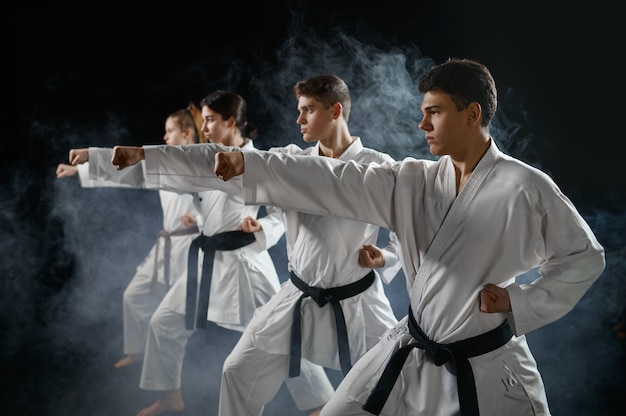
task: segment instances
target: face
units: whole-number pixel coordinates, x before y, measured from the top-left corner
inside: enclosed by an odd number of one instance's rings
[[[449,94],[439,91],[431,91],[425,93],[421,109],[423,117],[419,124],[419,128],[424,131],[432,154],[436,156],[449,155],[457,155],[461,156],[465,153],[467,145],[468,125],[467,121],[468,117],[466,109],[461,111],[457,109]]]
[[[301,96],[298,100],[298,107],[299,115],[296,122],[300,125],[303,139],[306,142],[325,141],[323,140],[332,136],[332,129],[334,125],[334,111],[331,105],[327,110],[321,102],[309,97]]]
[[[190,143],[188,135],[182,130],[181,130],[180,126],[174,118],[168,117],[165,123],[165,133],[163,139],[166,144],[171,146],[186,144]]]
[[[203,106],[202,111],[202,117],[203,121],[202,126],[202,132],[207,140],[208,142],[230,146],[233,145],[234,139],[234,134],[233,129],[236,128],[232,119],[227,120],[223,120],[221,114],[217,113],[207,106]]]

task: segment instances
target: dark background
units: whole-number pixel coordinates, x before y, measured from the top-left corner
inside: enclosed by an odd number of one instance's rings
[[[621,154],[624,86],[620,54],[625,38],[617,6],[606,0],[576,6],[568,2],[529,1],[514,3],[492,0],[480,2],[366,1],[283,1],[249,3],[199,2],[136,5],[130,2],[55,2],[3,5],[5,44],[3,57],[1,158],[0,173],[0,360],[1,413],[9,415],[132,415],[158,397],[138,388],[140,367],[115,372],[111,365],[122,355],[121,293],[153,243],[162,218],[155,191],[114,189],[81,189],[76,179],[56,180],[53,172],[72,147],[161,143],[166,115],[217,88],[238,92],[249,101],[249,120],[259,127],[258,148],[301,142],[291,87],[297,80],[327,72],[342,76],[352,90],[351,131],[366,144],[400,158],[407,156],[429,157],[419,128],[419,99],[415,84],[423,70],[452,56],[478,59],[490,68],[499,88],[499,112],[491,132],[501,148],[550,174],[583,214],[607,251],[607,270],[569,315],[527,336],[544,377],[553,415],[623,415],[626,383],[624,292],[626,184]],[[188,415],[213,414],[221,361],[235,340],[226,333],[219,339],[198,333],[191,339],[185,362],[183,389]],[[405,314],[406,296],[402,275],[387,288],[399,317]],[[296,412],[283,390],[264,412],[276,416]],[[282,279],[286,278],[283,242],[271,250]]]

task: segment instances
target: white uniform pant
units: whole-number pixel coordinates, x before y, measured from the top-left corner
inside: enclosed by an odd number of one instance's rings
[[[268,402],[276,395],[284,381],[298,409],[303,410],[313,409],[323,406],[334,393],[334,388],[323,367],[302,358],[301,363],[301,373],[299,377],[288,378],[289,355],[269,353],[254,346],[250,332],[246,330],[233,350],[225,360],[223,368],[220,395],[219,416],[259,416]]]
[[[358,361],[354,365],[338,386],[335,394],[323,408],[320,416],[370,416],[372,414],[362,409],[363,404],[359,402],[350,400],[346,396],[346,389],[359,379],[360,371],[361,366],[368,367],[369,361],[369,357],[383,353],[380,343],[372,348]],[[380,414],[385,415],[384,412]]]
[[[150,292],[151,288],[152,276],[147,274],[140,269],[134,276],[124,291],[123,296],[123,323],[124,351],[125,355],[143,354],[146,345],[146,341],[149,324],[152,315],[155,311],[166,293],[166,288],[164,284],[158,282],[154,293]]]
[[[156,390],[160,391],[177,389],[181,388],[183,362],[186,346],[194,331],[185,329],[185,316],[170,309],[164,303],[153,314],[150,322],[140,382],[140,388],[147,390]],[[334,390],[323,368],[303,359],[301,369],[301,376],[287,380],[286,385],[298,409],[303,410],[318,408],[328,401]],[[274,397],[286,377],[286,356],[279,355],[278,358],[284,358],[284,362],[278,370],[278,377],[272,377],[272,383],[267,382],[267,387],[272,391],[270,395],[265,394],[261,408]],[[237,416],[247,414],[236,411],[224,413]],[[257,410],[254,414],[258,415],[261,410]]]
[[[148,390],[167,390],[180,389],[182,368],[186,345],[193,334],[194,330],[187,330],[185,326],[185,315],[176,312],[168,308],[164,303],[154,312],[150,321],[140,382],[140,388]]]

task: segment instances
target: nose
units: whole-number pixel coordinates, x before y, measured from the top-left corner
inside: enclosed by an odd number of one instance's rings
[[[302,114],[300,114],[297,118],[296,123],[300,125],[306,123],[306,118],[302,116],[304,115]]]
[[[426,117],[422,117],[418,124],[418,128],[425,131],[429,128],[430,124],[427,120],[427,118]]]

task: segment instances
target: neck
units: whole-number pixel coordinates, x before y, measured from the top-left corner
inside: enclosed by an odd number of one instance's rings
[[[245,139],[240,135],[238,135],[228,140],[223,142],[222,144],[226,146],[230,146],[243,147],[245,144]]]
[[[319,147],[320,155],[323,156],[333,158],[339,158],[343,153],[356,139],[356,137],[350,136],[349,132],[343,132],[345,133],[336,136],[329,139],[324,140],[319,140]]]

